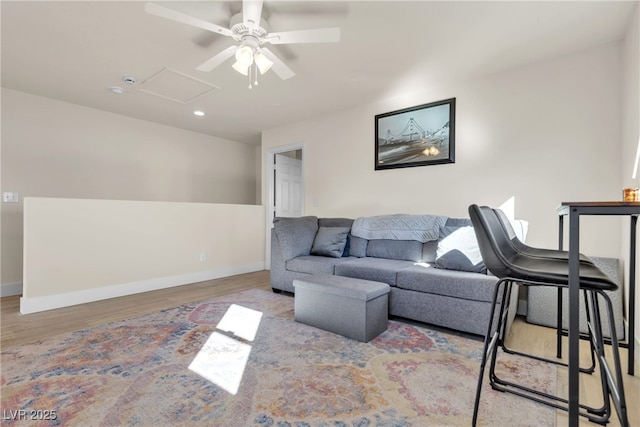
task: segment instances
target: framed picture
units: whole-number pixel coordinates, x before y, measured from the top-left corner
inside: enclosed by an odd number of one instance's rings
[[[375,170],[442,164],[455,162],[455,98],[444,100],[412,107],[375,116]]]

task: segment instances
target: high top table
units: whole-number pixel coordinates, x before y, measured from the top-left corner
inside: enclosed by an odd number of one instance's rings
[[[634,352],[634,332],[635,313],[636,237],[637,219],[640,214],[640,202],[608,202],[563,202],[557,210],[562,225],[562,217],[569,215],[569,269],[568,310],[569,314],[568,333],[568,375],[569,409],[568,414],[570,427],[578,427],[579,409],[579,341],[580,337],[579,320],[579,292],[580,288],[579,273],[579,231],[581,215],[616,215],[630,216],[631,222],[629,273],[629,296],[628,325],[629,374],[633,376]]]

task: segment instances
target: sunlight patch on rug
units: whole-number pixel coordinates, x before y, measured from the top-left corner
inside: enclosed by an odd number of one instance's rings
[[[209,337],[190,365],[189,369],[222,388],[233,395],[237,394],[251,350],[251,345],[243,342],[236,338],[225,335],[214,331]],[[237,337],[247,341],[253,341],[256,336],[262,316],[262,312],[234,304],[232,304],[216,327],[222,331],[232,334]]]
[[[207,341],[193,361],[189,366],[189,369],[222,388],[233,395],[237,394],[251,350],[251,346],[217,332],[212,333]]]
[[[255,339],[263,313],[257,310],[255,310],[235,304],[232,304],[216,327],[220,330],[231,333],[234,335],[247,341],[252,341]]]

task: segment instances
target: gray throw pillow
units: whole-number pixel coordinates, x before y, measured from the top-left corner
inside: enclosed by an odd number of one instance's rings
[[[318,218],[318,227],[346,227],[351,228],[354,220],[347,218]],[[350,233],[347,237],[346,245],[342,257],[347,257],[351,256],[350,248],[353,237]]]
[[[483,273],[487,272],[484,264],[476,238],[475,232],[472,226],[454,227],[448,227],[446,226],[441,229],[436,254],[435,267],[444,269]]]
[[[284,260],[289,260],[300,256],[309,255],[318,229],[318,218],[314,216],[296,217],[295,218],[283,217],[276,217],[273,222],[276,235],[278,239]]]
[[[347,237],[350,231],[350,227],[319,227],[318,231],[315,237],[310,253],[314,255],[324,256],[338,258],[342,257],[347,241]]]

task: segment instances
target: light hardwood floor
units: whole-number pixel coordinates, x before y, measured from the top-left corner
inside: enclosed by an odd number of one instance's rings
[[[209,299],[247,289],[256,288],[270,291],[268,270],[204,282],[91,303],[44,312],[25,315],[19,314],[19,297],[7,297],[0,299],[0,347],[4,350],[12,346],[26,344],[49,336],[124,319],[181,305],[187,303]],[[555,333],[554,329],[528,324],[520,319],[516,319],[508,339],[509,347],[547,357],[555,357]],[[627,351],[621,348],[621,353],[629,419],[632,426],[640,426],[640,370],[637,362],[635,368],[636,376],[627,376]],[[581,402],[592,404],[602,403],[598,394],[599,380],[597,375],[581,375],[581,387],[580,392]],[[566,396],[566,368],[558,367],[557,371],[558,395]],[[589,363],[587,342],[582,342],[581,355],[584,367]],[[568,425],[565,411],[557,411],[557,426]],[[609,426],[620,426],[614,414]],[[580,426],[592,426],[597,425],[581,419]]]

